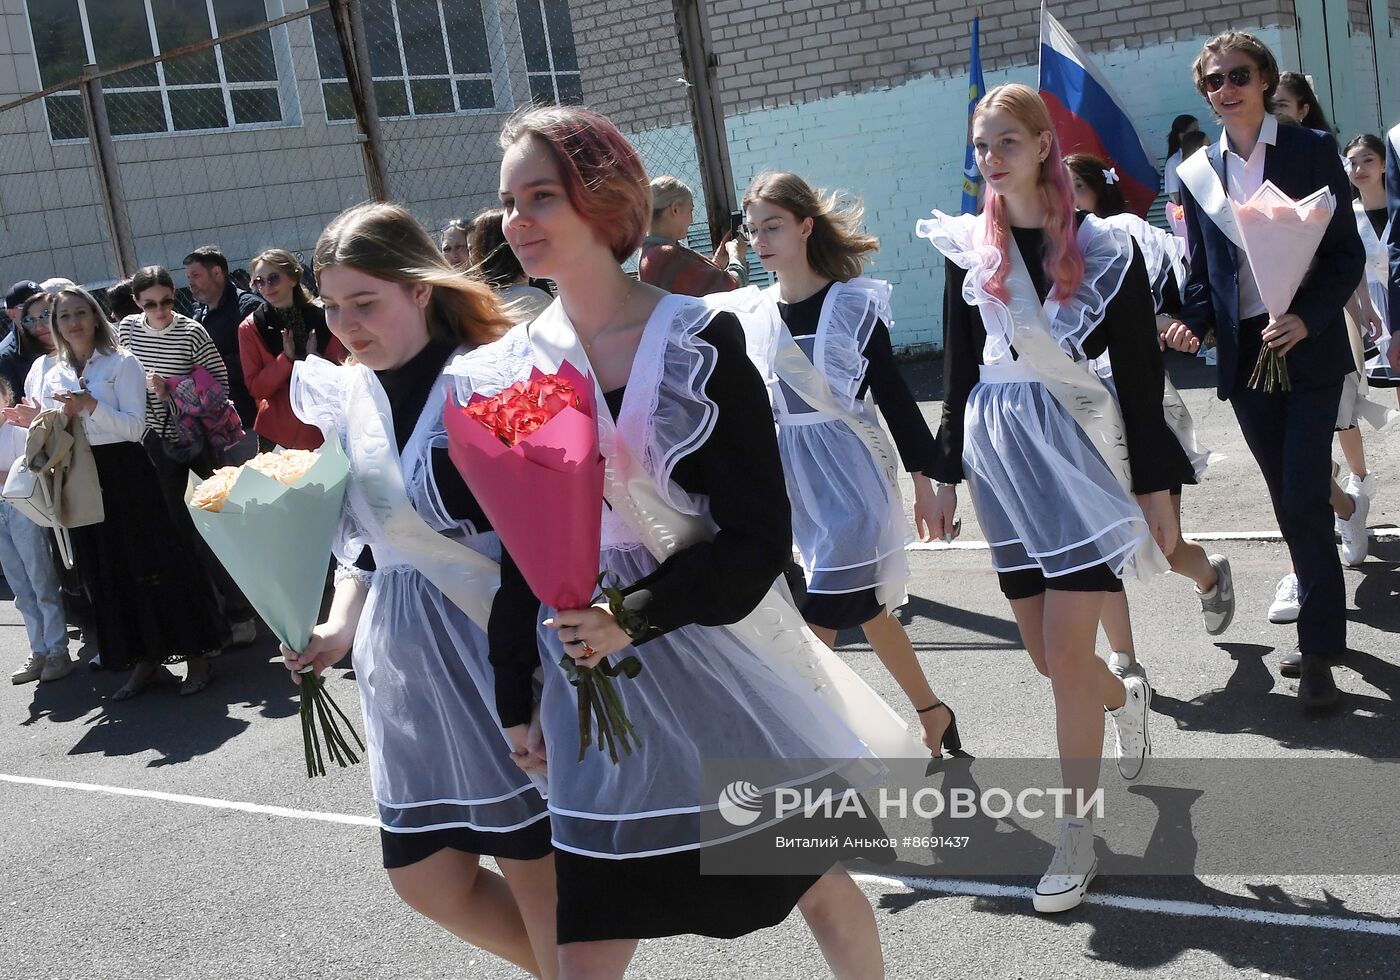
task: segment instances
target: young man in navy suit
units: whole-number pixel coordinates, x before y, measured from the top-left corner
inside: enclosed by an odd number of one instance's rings
[[[1164,331],[1163,340],[1178,350],[1194,351],[1212,328],[1218,341],[1218,396],[1230,402],[1263,475],[1299,581],[1298,648],[1284,659],[1284,672],[1299,671],[1299,701],[1306,707],[1326,707],[1339,699],[1328,660],[1346,650],[1345,592],[1340,561],[1335,547],[1331,487],[1331,447],[1344,377],[1355,368],[1341,311],[1364,274],[1364,251],[1349,207],[1349,182],[1334,145],[1321,133],[1280,123],[1267,111],[1280,75],[1270,49],[1250,34],[1228,31],[1209,40],[1193,66],[1194,83],[1226,126],[1223,138],[1178,169],[1192,258],[1180,319]],[[1247,261],[1229,203],[1243,204],[1267,179],[1295,200],[1330,186],[1338,205],[1307,275],[1286,315],[1270,319]],[[1292,390],[1267,392],[1247,385],[1263,344],[1286,357]]]

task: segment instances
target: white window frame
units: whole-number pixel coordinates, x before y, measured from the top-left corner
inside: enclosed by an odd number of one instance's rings
[[[373,75],[372,82],[398,82],[404,84],[408,114],[387,114],[380,111],[380,118],[386,120],[426,120],[450,118],[454,116],[497,115],[511,112],[515,107],[509,76],[509,68],[498,0],[480,0],[491,72],[459,73],[454,71],[452,51],[448,42],[444,4],[453,0],[437,0],[438,20],[448,68],[447,74],[409,74],[397,0],[390,0],[401,75]],[[416,81],[448,81],[453,101],[453,111],[417,114],[414,105],[412,83]],[[492,85],[493,106],[462,108],[457,81],[490,81]],[[318,59],[317,74],[322,94],[323,106],[329,125],[353,125],[355,118],[331,119],[324,103],[324,84],[348,84],[348,78],[322,76]],[[318,44],[313,30],[313,45]]]
[[[107,91],[121,93],[160,92],[166,131],[112,135],[114,140],[135,140],[179,137],[205,134],[291,128],[300,126],[302,121],[295,77],[287,77],[286,69],[294,63],[285,23],[270,30],[277,79],[251,82],[229,82],[225,74],[222,45],[212,46],[218,77],[218,88],[222,95],[227,118],[232,121],[231,125],[201,129],[175,129],[170,107],[169,91],[212,90],[216,83],[175,84],[165,82],[165,62],[156,62],[157,84],[150,86],[132,86],[110,87]],[[282,120],[270,122],[236,123],[233,110],[231,92],[237,90],[255,90],[276,88]],[[89,64],[97,64],[86,6],[90,3],[104,0],[75,0],[78,7],[86,57]],[[153,51],[160,51],[150,0],[142,0]],[[37,76],[42,78],[29,15],[29,4],[44,0],[26,0],[24,10]],[[283,0],[264,0],[264,17],[270,20],[283,15]],[[212,37],[217,37],[217,18],[213,0],[203,0]],[[73,144],[87,141],[87,136],[63,139],[54,138],[46,113],[45,124],[51,144]]]
[[[573,70],[561,70],[556,67],[553,40],[550,29],[550,23],[543,0],[519,0],[520,4],[532,4],[538,9],[549,65],[547,70],[531,70],[526,64],[526,72],[528,79],[547,78],[553,95],[553,104],[562,105],[559,90],[559,76],[564,74],[578,76],[581,90],[581,69],[577,67]],[[572,32],[572,11],[570,11],[570,29]],[[522,50],[525,45],[522,36]],[[576,46],[578,36],[574,37]]]

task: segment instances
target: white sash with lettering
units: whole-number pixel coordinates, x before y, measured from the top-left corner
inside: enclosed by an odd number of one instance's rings
[[[904,721],[858,676],[807,628],[780,579],[754,611],[738,623],[724,627],[762,658],[775,662],[795,673],[880,758],[918,758],[929,752],[908,734]],[[609,505],[658,562],[692,544],[712,538],[716,530],[708,519],[680,512],[666,500],[649,473],[622,442],[599,389],[596,394],[600,449],[605,459],[604,493]],[[584,349],[557,301],[526,329],[540,370],[553,371],[566,361],[597,379]],[[661,336],[644,336],[637,356],[664,356],[666,332],[671,320],[666,304],[691,299],[668,297],[647,326],[647,335],[661,330]]]
[[[383,542],[387,549],[376,544],[376,562],[384,567],[400,559],[415,568],[484,631],[487,626],[492,602],[499,583],[499,564],[462,543],[433,530],[412,506],[405,490],[402,461],[387,421],[393,417],[384,390],[371,370],[359,365],[336,366],[319,358],[310,358],[295,365],[292,384],[293,402],[299,416],[342,440],[353,473],[346,499],[355,519],[375,543]],[[297,395],[310,378],[305,374],[326,371],[345,372],[341,379],[344,393],[344,432],[327,430],[328,416]],[[439,382],[435,384],[404,450],[405,457],[428,450],[422,444],[445,405],[445,385]]]
[[[1221,177],[1215,169],[1206,150],[1202,149],[1189,157],[1178,166],[1177,172],[1180,182],[1187,188],[1198,205],[1237,248],[1243,250],[1245,246]]]

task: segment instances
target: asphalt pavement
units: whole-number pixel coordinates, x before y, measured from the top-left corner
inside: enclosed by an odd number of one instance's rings
[[[294,693],[268,636],[215,660],[216,684],[191,699],[164,688],[121,704],[106,700],[121,678],[85,668],[54,684],[0,687],[0,978],[507,978],[521,973],[443,933],[397,900],[383,875],[364,765],[308,781],[302,768]],[[1284,875],[1290,854],[1310,847],[1282,808],[1261,809],[1251,818],[1260,844],[1276,856],[1267,873],[1099,877],[1085,906],[1054,918],[1035,914],[1028,896],[1036,877],[940,876],[935,865],[894,878],[881,868],[859,879],[876,911],[890,977],[1394,977],[1400,960],[1400,875]],[[1209,370],[1175,355],[1169,363],[1206,444],[1220,454],[1202,485],[1185,491],[1183,527],[1232,560],[1239,597],[1237,619],[1224,637],[1206,637],[1189,583],[1171,576],[1129,586],[1137,644],[1155,690],[1151,723],[1155,750],[1161,758],[1298,760],[1309,792],[1327,796],[1327,761],[1374,760],[1378,779],[1393,779],[1400,752],[1400,536],[1400,447],[1394,433],[1365,433],[1378,488],[1369,523],[1376,536],[1367,562],[1346,572],[1350,647],[1335,672],[1346,699],[1338,712],[1306,717],[1275,668],[1294,640],[1293,628],[1267,624],[1264,615],[1287,561],[1262,485],[1227,405],[1214,400]],[[968,507],[959,546],[912,549],[911,601],[901,614],[935,688],[957,711],[965,747],[984,759],[1053,757],[1054,719],[1049,687],[1025,656]],[[823,960],[799,916],[734,942],[687,937],[644,943],[629,975],[642,978],[805,978],[825,975]],[[1400,838],[1400,816],[1391,811],[1358,814],[1338,798],[1336,832],[1389,856]],[[842,656],[908,718],[912,712],[860,636],[843,637]],[[25,633],[11,601],[0,603],[0,662],[14,670],[26,656]],[[910,366],[909,377],[930,420],[939,412],[936,363]],[[331,672],[332,690],[347,709],[356,703],[354,682],[344,670]],[[1129,849],[1128,841],[1103,839],[1101,854]],[[626,894],[603,894],[601,903],[626,903]]]

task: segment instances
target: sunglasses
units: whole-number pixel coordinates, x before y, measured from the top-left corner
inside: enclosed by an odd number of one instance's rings
[[[21,322],[25,325],[29,325],[40,322],[49,322],[51,319],[51,311],[47,311],[36,315],[23,315]]]
[[[158,309],[174,309],[175,303],[174,298],[165,298],[158,301],[154,300],[143,301],[140,305],[143,310],[150,311],[154,311]]]
[[[1225,73],[1216,72],[1205,75],[1203,81],[1207,91],[1214,93],[1222,89],[1227,79],[1233,87],[1241,87],[1249,85],[1253,77],[1254,69],[1249,66],[1241,66],[1232,69]]]
[[[274,287],[280,283],[283,277],[280,273],[274,272],[263,276],[257,276],[251,279],[251,285],[256,289],[260,289],[265,285]]]

